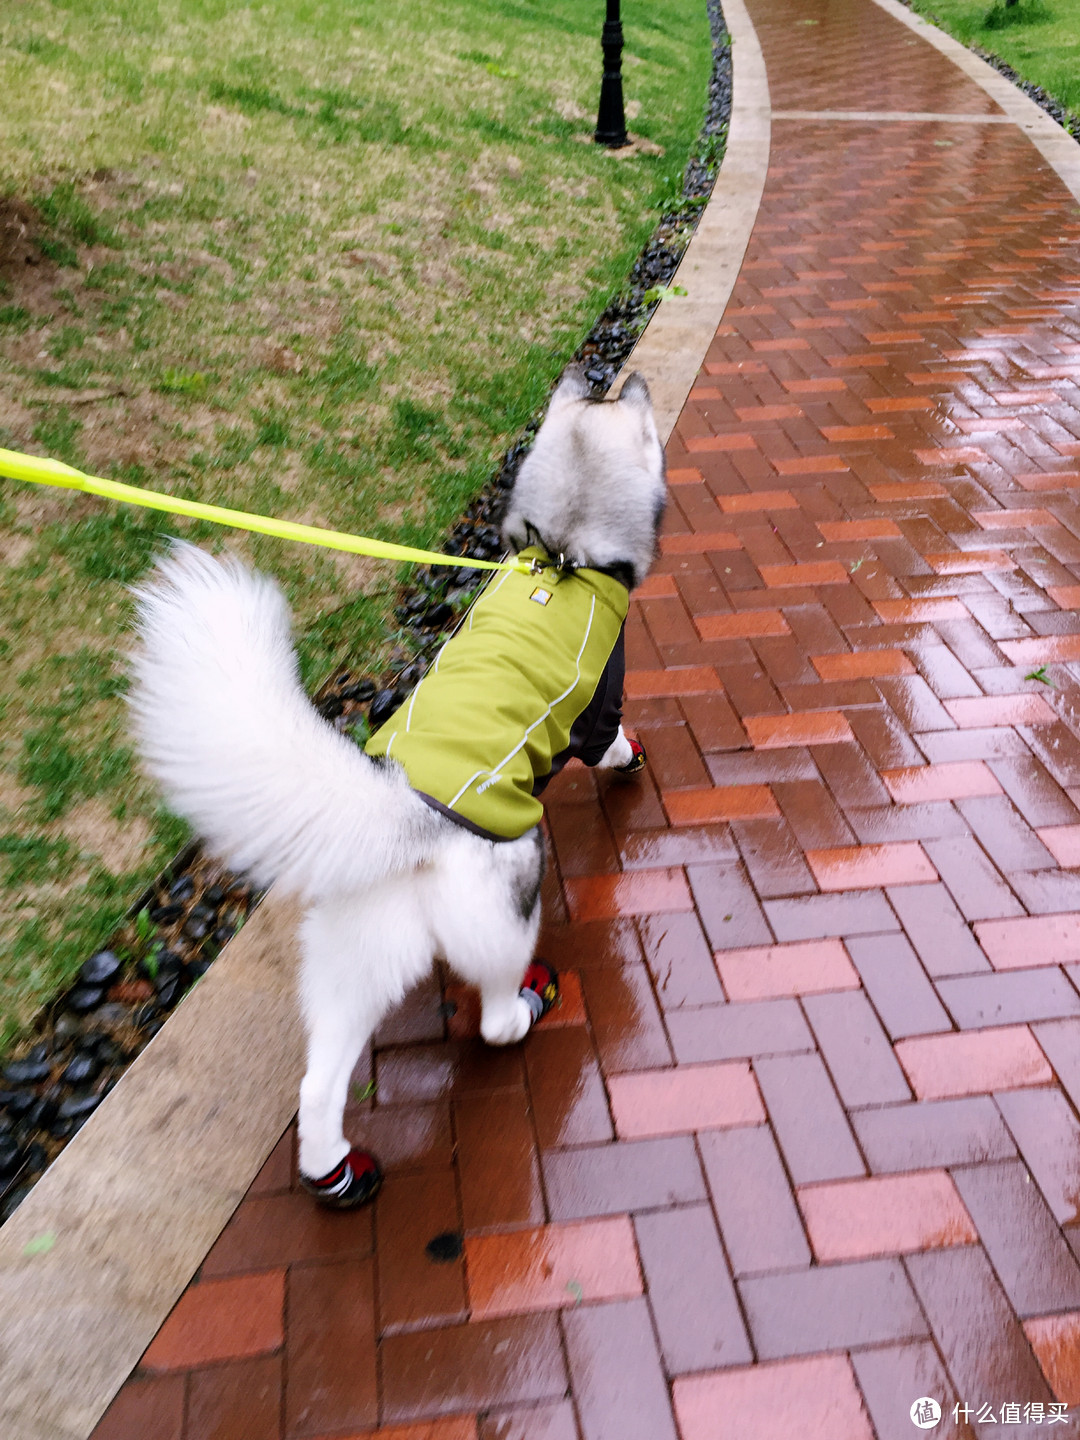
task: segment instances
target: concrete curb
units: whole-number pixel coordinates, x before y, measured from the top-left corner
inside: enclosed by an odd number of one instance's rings
[[[294,911],[271,898],[262,905],[0,1231],[0,1434],[7,1440],[85,1440],[183,1291],[295,1111],[302,1062],[300,1024],[294,997]]]
[[[733,94],[727,146],[716,185],[672,282],[686,288],[687,295],[664,300],[658,307],[612,388],[631,371],[640,371],[648,381],[661,440],[667,443],[722,317],[740,269],[758,211],[768,168],[771,129],[769,92],[762,51],[743,0],[724,0],[724,15],[733,43]]]
[[[1080,146],[1048,115],[1015,85],[955,39],[913,12],[897,0],[874,0],[880,7],[942,53],[997,103],[1009,119],[1027,134],[1032,143],[1054,170],[1073,196],[1080,202]]]

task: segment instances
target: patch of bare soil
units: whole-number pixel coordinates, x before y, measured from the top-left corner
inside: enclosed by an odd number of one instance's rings
[[[83,446],[90,467],[110,459],[131,464],[170,461],[182,455],[182,446],[163,444],[178,416],[162,397],[143,396],[117,385],[70,389],[60,385],[41,388],[23,376],[0,372],[0,423],[18,437],[27,436],[34,422],[34,407],[43,414],[60,405],[75,412],[84,425]],[[99,300],[87,289],[82,268],[63,268],[42,250],[50,229],[31,203],[14,195],[0,198],[0,304],[24,310],[35,320],[53,320],[74,302],[79,307],[95,308]],[[8,358],[31,367],[45,360],[40,331],[34,326],[23,336],[13,335],[8,342]],[[103,247],[81,247],[80,252],[87,265],[105,259],[111,253]]]
[[[57,283],[58,267],[43,255],[40,247],[43,225],[32,205],[16,197],[0,197],[0,278],[10,290],[9,299],[34,313],[49,311],[53,291]]]
[[[83,851],[103,857],[115,872],[123,874],[137,869],[144,849],[150,837],[150,827],[144,818],[138,817],[122,822],[117,821],[103,801],[97,799],[84,802],[71,810],[56,828]]]

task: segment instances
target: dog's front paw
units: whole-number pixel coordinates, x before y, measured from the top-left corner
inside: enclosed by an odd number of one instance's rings
[[[630,738],[627,742],[631,753],[629,759],[613,766],[614,774],[624,777],[633,776],[641,772],[647,765],[647,756],[644,746],[636,739]]]
[[[620,725],[618,733],[598,763],[597,768],[604,769],[617,770],[634,760],[634,743],[625,734]]]
[[[544,960],[534,959],[527,968],[519,995],[529,1007],[534,1024],[545,1016],[558,1000],[559,994],[558,974],[555,969]]]

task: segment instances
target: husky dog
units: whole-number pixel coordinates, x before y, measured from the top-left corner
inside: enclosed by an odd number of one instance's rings
[[[134,728],[142,760],[172,805],[232,867],[302,897],[300,996],[307,1037],[307,1068],[299,1094],[300,1170],[305,1187],[324,1203],[342,1209],[368,1200],[382,1179],[376,1162],[347,1142],[341,1123],[351,1071],[379,1022],[440,956],[482,995],[481,1036],[492,1045],[518,1042],[555,996],[555,971],[535,960],[543,854],[536,793],[569,754],[632,774],[645,758],[621,728],[622,627],[629,590],[643,580],[654,558],[665,497],[664,459],[644,379],[631,375],[616,401],[595,402],[578,370],[563,378],[513,490],[503,528],[505,541],[535,559],[535,575],[510,570],[497,575],[410,698],[363,750],[316,714],[299,684],[286,602],[272,580],[184,545],[176,547],[137,594],[140,646],[132,661]],[[587,638],[542,629],[577,607]]]

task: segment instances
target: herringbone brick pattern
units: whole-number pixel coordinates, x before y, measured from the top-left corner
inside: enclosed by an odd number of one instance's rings
[[[563,1004],[518,1050],[489,1052],[476,1041],[472,998],[432,985],[413,998],[377,1041],[374,1098],[353,1105],[351,1133],[380,1152],[390,1175],[372,1212],[323,1216],[296,1192],[289,1132],[96,1433],[96,1440],[270,1440],[373,1435],[394,1440],[885,1440],[912,1434],[911,1402],[935,1396],[947,1413],[934,1435],[1044,1434],[1080,1399],[1080,855],[1080,335],[1077,207],[1013,126],[776,121],[766,196],[734,296],[668,450],[672,496],[659,566],[630,607],[628,716],[649,748],[649,775],[621,786],[572,769],[552,789],[545,953],[565,972]],[[754,0],[775,105],[983,112],[992,105],[938,55],[865,0],[830,5]]]
[[[771,102],[775,109],[903,111],[974,114],[994,113],[998,108],[980,87],[963,77],[948,59],[913,35],[902,31],[887,14],[862,0],[769,0],[769,4],[751,4],[751,16],[766,58]]]

